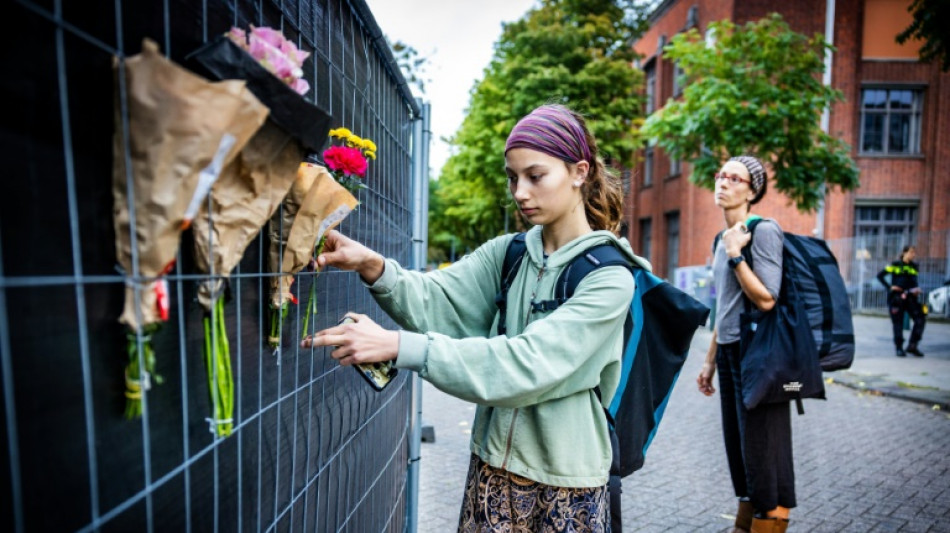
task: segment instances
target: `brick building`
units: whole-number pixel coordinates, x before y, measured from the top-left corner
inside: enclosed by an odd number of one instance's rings
[[[830,241],[858,236],[877,249],[877,255],[891,257],[895,253],[884,242],[910,241],[950,228],[950,73],[940,72],[938,65],[918,61],[919,41],[898,46],[894,37],[910,24],[909,0],[665,0],[651,14],[651,27],[633,46],[642,57],[639,65],[645,74],[648,113],[681,93],[675,65],[661,57],[660,49],[677,33],[694,27],[703,35],[709,23],[727,18],[741,24],[778,11],[794,30],[807,35],[826,34],[826,12],[833,13],[833,53],[830,84],[844,93],[845,101],[836,104],[830,112],[829,131],[849,144],[860,171],[860,188],[847,193],[831,192],[821,213],[800,214],[787,198],[772,189],[754,211],[778,218],[785,230],[803,234],[817,234]],[[712,192],[689,183],[690,168],[686,162],[671,161],[659,147],[647,147],[629,188],[626,217],[628,237],[637,251],[650,258],[657,273],[671,278],[676,268],[709,264],[711,239],[724,225],[720,209],[715,206]],[[946,262],[946,239],[942,237],[920,254],[937,258],[938,264]]]

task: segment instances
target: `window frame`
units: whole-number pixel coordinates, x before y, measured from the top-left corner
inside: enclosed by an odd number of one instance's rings
[[[923,125],[923,111],[926,85],[917,84],[881,84],[872,83],[861,85],[859,94],[858,109],[858,157],[918,157],[922,155],[921,144]],[[908,141],[909,147],[907,151],[895,152],[890,150],[890,117],[894,115],[905,115],[910,117],[910,137]],[[883,116],[882,147],[880,151],[865,149],[866,130],[865,125],[867,115],[874,115]],[[913,96],[911,110],[890,110],[889,105],[891,100],[890,96],[892,91],[910,91]],[[866,109],[864,101],[866,91],[886,91],[884,109],[880,110],[872,109]]]

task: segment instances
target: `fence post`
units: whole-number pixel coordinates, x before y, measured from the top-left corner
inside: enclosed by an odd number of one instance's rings
[[[414,118],[412,143],[412,269],[422,272],[426,268],[428,212],[428,154],[430,131],[430,105],[417,99],[423,114]],[[411,432],[409,446],[409,453],[406,533],[416,533],[418,525],[419,491],[419,466],[422,426],[422,381],[417,373],[412,373],[411,411]]]

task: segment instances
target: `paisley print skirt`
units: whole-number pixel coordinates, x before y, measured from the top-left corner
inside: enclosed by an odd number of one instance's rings
[[[489,465],[473,454],[468,473],[458,529],[459,533],[547,533],[562,532],[609,533],[609,497],[606,487],[582,488],[564,488],[542,484]]]

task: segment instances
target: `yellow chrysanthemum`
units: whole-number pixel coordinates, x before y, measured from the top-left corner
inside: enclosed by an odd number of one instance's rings
[[[376,155],[374,151],[370,151],[368,150],[364,152],[365,157],[375,160],[376,159]]]
[[[369,152],[376,152],[377,148],[374,142],[369,139],[363,139],[362,143],[362,147],[364,151]]]
[[[331,137],[345,139],[351,136],[352,132],[345,127],[341,127],[336,129],[330,130],[329,135]]]
[[[358,147],[362,146],[362,139],[354,134],[350,134],[346,139],[347,146],[352,147]]]

